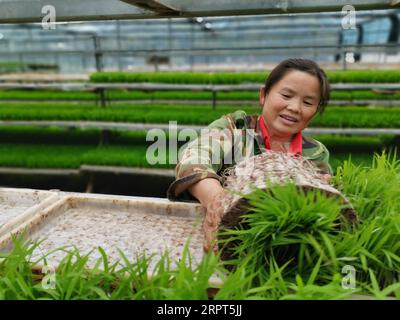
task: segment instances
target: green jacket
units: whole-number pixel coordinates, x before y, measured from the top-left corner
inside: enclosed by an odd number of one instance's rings
[[[195,200],[186,189],[201,180],[207,178],[214,178],[222,182],[223,180],[220,174],[227,168],[234,165],[245,157],[260,154],[267,151],[258,124],[258,115],[249,116],[243,111],[238,111],[225,115],[211,123],[207,128],[210,132],[204,132],[196,139],[187,145],[179,157],[175,170],[176,180],[168,187],[167,196],[170,200]],[[329,153],[325,146],[320,142],[312,138],[303,136],[302,147],[302,157],[311,161],[319,168],[321,174],[326,173],[332,174],[332,169],[329,163]]]

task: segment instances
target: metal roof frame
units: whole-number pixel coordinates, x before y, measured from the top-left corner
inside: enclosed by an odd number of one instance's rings
[[[365,52],[376,52],[382,49],[398,49],[400,44],[376,44],[372,45],[364,44],[346,44],[341,46],[333,45],[319,45],[313,46],[307,45],[279,46],[257,47],[217,47],[193,48],[189,49],[185,48],[175,49],[116,49],[86,50],[56,50],[4,51],[0,51],[0,56],[17,55],[22,55],[27,56],[31,55],[42,56],[58,54],[73,55],[79,55],[92,56],[96,54],[111,55],[133,55],[136,57],[144,57],[150,54],[185,56],[202,56],[206,55],[211,56],[224,56],[228,53],[231,55],[248,55],[282,52],[296,51],[303,50],[302,52],[307,52],[316,50],[320,53],[345,52],[358,50],[362,49]]]
[[[299,0],[295,1],[281,0],[246,0],[201,0],[126,0],[122,1],[114,0],[89,0],[85,1],[77,0],[0,0],[0,23],[14,23],[41,22],[44,16],[41,9],[45,6],[52,5],[56,10],[56,21],[78,21],[101,20],[130,19],[149,19],[173,17],[179,18],[186,17],[211,16],[255,15],[301,13],[314,12],[335,12],[342,11],[343,6],[348,5],[348,0],[329,0],[318,2],[314,0]],[[358,10],[375,10],[400,8],[400,0],[353,0],[352,5]]]
[[[179,14],[179,10],[169,5],[167,5],[159,1],[155,0],[120,0],[122,1],[135,6],[161,14],[168,14],[166,15],[173,14],[171,15]]]

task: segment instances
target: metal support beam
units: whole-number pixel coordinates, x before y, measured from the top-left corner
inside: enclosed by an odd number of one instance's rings
[[[56,22],[73,21],[101,20],[150,18],[155,17],[154,12],[133,6],[123,2],[115,0],[90,0],[86,1],[76,0],[38,0],[34,1],[30,0],[0,0],[0,23],[14,23],[41,22],[45,16],[42,12],[42,8],[48,5],[52,5],[56,11]]]
[[[153,91],[174,91],[213,92],[255,91],[259,90],[260,84],[252,83],[253,84],[214,85],[192,84],[175,84],[153,83],[0,83],[0,89],[49,90],[76,91],[87,91],[91,92],[101,90],[124,90]],[[334,83],[330,85],[332,90],[341,91],[352,91],[356,90],[365,91],[373,90],[394,91],[400,91],[400,83]]]
[[[168,14],[174,15],[179,14],[179,11],[175,8],[169,5],[164,4],[159,1],[153,0],[120,0],[122,1],[138,7],[158,13],[164,15],[170,15]]]
[[[101,44],[100,39],[97,35],[93,35],[93,39],[95,52],[95,59],[96,69],[98,72],[103,70],[103,59],[102,61],[103,54],[101,51]],[[106,99],[105,90],[104,88],[95,89],[98,93],[100,99],[100,103],[102,107],[106,107]]]
[[[383,49],[388,49],[399,50],[399,44],[363,44],[362,46],[352,45],[344,45],[338,48],[338,45],[332,45],[304,46],[304,45],[256,47],[252,46],[244,47],[207,47],[187,49],[186,48],[166,49],[124,49],[120,50],[116,49],[104,49],[100,51],[104,55],[118,55],[122,54],[129,55],[134,54],[137,56],[145,56],[156,53],[161,54],[173,54],[178,56],[197,55],[218,55],[235,54],[242,55],[258,53],[278,52],[297,51],[302,50],[306,51],[313,50],[318,50],[321,52],[326,52],[331,53],[335,51],[352,51],[358,48],[362,49],[365,52],[379,52]],[[95,54],[95,50],[46,50],[16,51],[0,51],[0,56],[16,55],[23,54],[28,56],[35,55],[71,54],[84,55],[91,55]]]
[[[287,0],[251,0],[247,1],[239,0],[201,0],[153,0],[149,1],[131,0],[130,3],[116,0],[89,0],[85,1],[75,0],[0,0],[0,23],[14,23],[41,22],[45,15],[41,9],[48,5],[54,6],[56,13],[56,22],[69,21],[76,21],[130,19],[144,19],[170,17],[226,16],[239,15],[252,15],[283,14],[317,12],[341,12],[343,6],[348,4],[349,0],[328,0],[324,1],[306,0],[291,1]],[[350,3],[358,10],[400,9],[400,0],[354,0]],[[146,9],[143,8],[147,2]]]
[[[294,1],[284,0],[251,0],[247,1],[239,0],[221,0],[217,1],[213,0],[162,0],[163,4],[173,6],[181,11],[182,16],[219,16],[242,15],[277,14],[302,13],[315,12],[332,12],[337,11],[341,12],[343,7],[349,4],[349,0],[338,0],[334,1],[330,0],[321,1],[307,0],[298,0]],[[400,2],[397,0],[354,0],[350,3],[358,10],[393,9],[400,6]]]

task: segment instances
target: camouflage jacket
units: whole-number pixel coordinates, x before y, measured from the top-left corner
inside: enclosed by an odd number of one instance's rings
[[[247,156],[256,155],[266,151],[264,143],[258,123],[259,115],[248,116],[245,112],[240,110],[223,116],[210,124],[207,128],[208,131],[201,133],[199,137],[188,144],[180,155],[175,170],[176,180],[168,187],[167,196],[170,200],[196,200],[187,190],[191,186],[201,180],[207,178],[214,178],[218,180],[222,183],[223,179],[221,175],[225,169],[234,165]],[[320,142],[312,138],[303,136],[302,139],[302,157],[311,161],[318,167],[321,174],[326,173],[332,174],[332,170],[329,164],[329,153],[325,146]]]

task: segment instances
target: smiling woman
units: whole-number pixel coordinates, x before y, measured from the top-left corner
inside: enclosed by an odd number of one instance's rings
[[[261,121],[261,125],[266,127],[271,145],[269,149],[274,150],[276,145],[288,143],[294,140],[297,135],[301,134],[301,130],[307,126],[312,117],[316,114],[320,99],[320,87],[318,79],[314,76],[302,71],[295,70],[289,72],[278,82],[269,89],[265,87],[260,89],[260,103],[263,107]],[[280,151],[279,147],[276,151]]]
[[[290,59],[282,62],[273,70],[267,79],[264,87],[260,87],[259,99],[262,110],[262,115],[260,118],[260,124],[267,149],[278,151],[297,153],[301,154],[300,150],[301,142],[301,132],[308,124],[311,119],[318,111],[322,112],[329,99],[329,84],[325,74],[314,61],[299,59]],[[290,150],[291,145],[293,149],[296,145],[298,150]]]
[[[206,210],[204,225],[206,240],[205,251],[210,249],[210,244],[207,240],[210,229],[222,215],[221,208],[218,204],[226,192],[222,186],[223,181],[222,172],[227,168],[243,160],[243,155],[247,157],[263,153],[269,150],[287,153],[297,157],[301,157],[314,163],[319,174],[328,179],[332,171],[329,162],[329,152],[323,144],[316,140],[302,135],[302,131],[317,112],[322,113],[329,99],[330,87],[325,73],[314,61],[302,59],[289,59],[280,63],[269,75],[264,86],[259,89],[259,100],[262,110],[260,115],[248,115],[243,111],[238,111],[223,116],[208,126],[209,131],[201,134],[199,138],[190,143],[181,154],[176,169],[176,179],[170,186],[168,190],[168,198],[172,199],[197,198]]]

